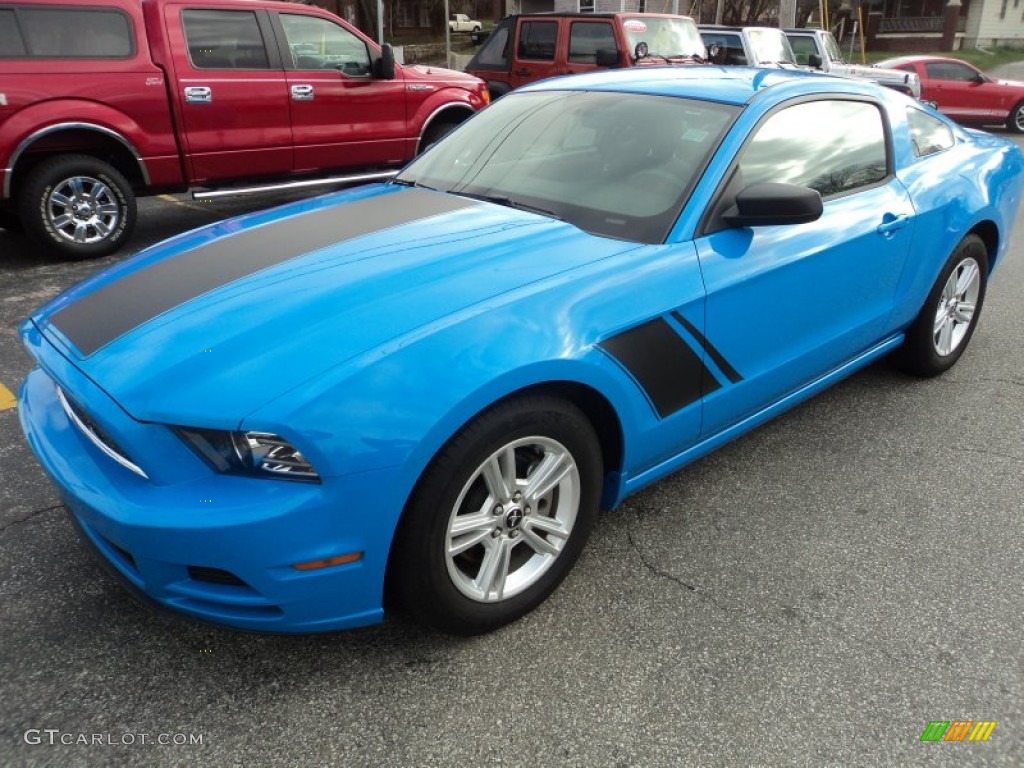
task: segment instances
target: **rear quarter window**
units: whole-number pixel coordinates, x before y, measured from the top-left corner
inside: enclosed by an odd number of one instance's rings
[[[130,58],[135,54],[134,35],[130,18],[117,9],[49,6],[19,6],[0,9],[0,57],[11,58],[94,59],[119,59]]]
[[[927,156],[951,148],[955,142],[951,129],[942,121],[915,108],[909,108],[907,114],[914,154],[919,157]]]

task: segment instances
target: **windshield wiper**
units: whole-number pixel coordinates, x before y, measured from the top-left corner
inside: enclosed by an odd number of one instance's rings
[[[550,210],[517,201],[507,196],[471,193],[460,191],[454,193],[461,196],[492,203],[524,211],[543,215],[561,221],[562,217]]]
[[[437,188],[426,185],[414,180],[410,180],[393,177],[391,183],[402,186],[425,189],[433,191],[437,191]]]

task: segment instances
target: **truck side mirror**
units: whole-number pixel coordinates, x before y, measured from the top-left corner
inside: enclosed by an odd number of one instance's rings
[[[808,56],[808,65],[813,68],[817,69],[821,69],[823,61],[821,56],[811,52]]]
[[[598,67],[617,68],[620,63],[620,58],[619,51],[615,49],[598,49],[595,55],[595,62]]]
[[[390,80],[394,79],[396,75],[394,54],[392,46],[388,43],[384,43],[381,48],[381,57],[374,59],[374,76],[379,79]]]

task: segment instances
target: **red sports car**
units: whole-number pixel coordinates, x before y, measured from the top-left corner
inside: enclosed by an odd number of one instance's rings
[[[878,62],[876,66],[916,72],[921,81],[922,100],[935,103],[939,111],[962,123],[985,124],[1004,124],[1011,132],[1024,133],[1024,82],[995,79],[967,63],[956,59],[927,56],[906,56]]]

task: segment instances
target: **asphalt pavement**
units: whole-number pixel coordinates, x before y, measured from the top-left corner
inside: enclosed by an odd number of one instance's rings
[[[426,631],[398,617],[368,630],[306,637],[258,636],[199,625],[144,609],[104,574],[77,541],[66,514],[24,442],[14,408],[0,408],[0,766],[366,766],[1021,765],[1024,752],[1024,514],[1024,248],[1021,229],[992,286],[979,327],[962,361],[944,377],[920,382],[878,364],[633,498],[602,519],[578,566],[552,598],[530,616],[490,636],[459,640]],[[35,258],[23,241],[0,230],[0,385],[14,391],[31,366],[15,335],[18,321],[56,292],[126,254],[78,265]],[[144,201],[143,223],[133,247],[270,200],[201,205],[177,199]],[[985,743],[924,743],[920,739],[930,721],[984,720],[998,723]]]

